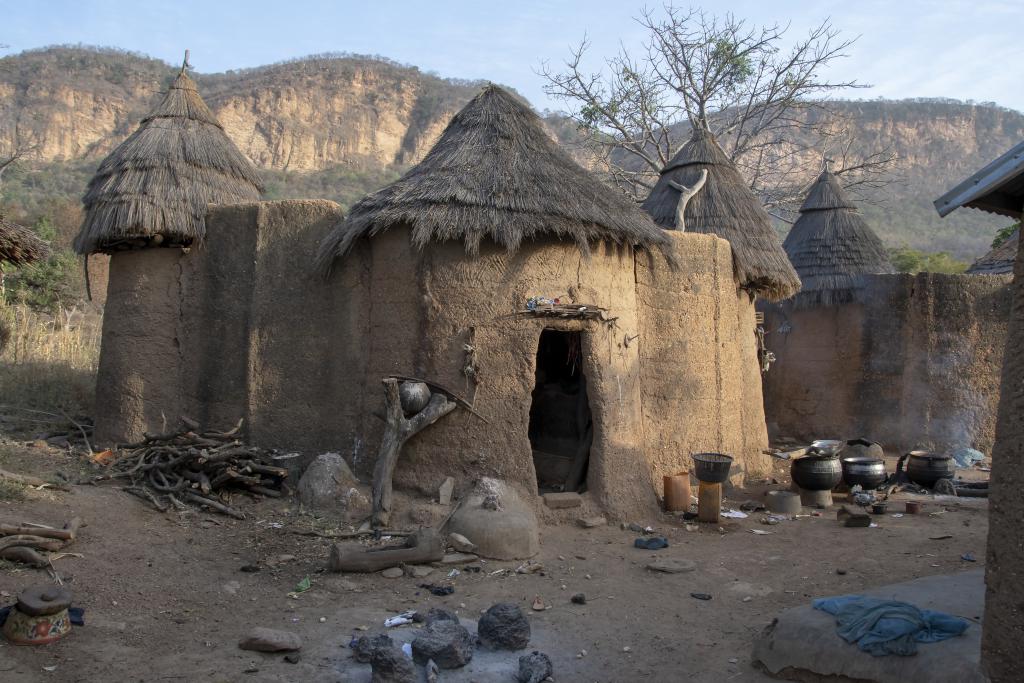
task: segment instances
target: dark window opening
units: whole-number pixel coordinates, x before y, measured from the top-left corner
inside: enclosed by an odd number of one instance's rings
[[[581,355],[581,333],[544,329],[541,334],[538,347],[535,381],[530,412],[529,435],[540,493],[559,491],[585,491],[593,427]]]

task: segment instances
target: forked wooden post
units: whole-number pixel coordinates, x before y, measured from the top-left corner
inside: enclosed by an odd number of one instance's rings
[[[688,202],[696,195],[706,182],[708,175],[707,169],[703,169],[700,177],[696,183],[690,188],[670,180],[668,184],[672,187],[680,192],[676,209],[676,229],[679,231],[685,231],[685,209]]]
[[[402,447],[409,438],[454,410],[458,406],[443,393],[435,391],[424,409],[407,420],[402,410],[399,389],[399,380],[393,377],[383,378],[386,404],[386,424],[375,467],[373,483],[373,508],[372,523],[375,528],[389,525],[392,505],[393,489],[393,473]]]

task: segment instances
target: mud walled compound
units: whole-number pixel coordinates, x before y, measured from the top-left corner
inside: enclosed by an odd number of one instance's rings
[[[711,235],[670,232],[676,264],[670,268],[664,254],[599,243],[584,257],[576,245],[551,239],[524,244],[514,255],[486,243],[475,257],[454,242],[412,247],[407,231],[394,229],[360,242],[325,281],[312,268],[317,245],[342,213],[336,204],[320,200],[247,203],[211,208],[204,244],[189,250],[157,248],[117,253],[112,257],[100,366],[97,435],[103,442],[131,442],[186,415],[206,425],[230,425],[244,417],[246,437],[256,445],[311,452],[341,451],[358,474],[368,480],[383,428],[383,376],[424,377],[468,399],[477,414],[459,408],[407,443],[395,473],[396,487],[432,493],[450,475],[464,490],[482,475],[504,479],[536,501],[540,474],[552,464],[535,457],[540,443],[557,452],[572,446],[571,409],[562,412],[562,425],[547,425],[530,411],[535,402],[583,390],[590,419],[590,454],[582,484],[584,508],[619,518],[654,509],[663,475],[689,468],[691,452],[714,451],[735,455],[738,478],[767,471],[767,441],[757,357],[753,302],[734,283],[730,244]],[[526,300],[535,295],[558,296],[577,304],[604,308],[603,320],[523,315]]]

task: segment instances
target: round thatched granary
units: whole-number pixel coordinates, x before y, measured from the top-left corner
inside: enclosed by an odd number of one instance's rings
[[[1019,245],[1020,232],[1019,227],[1006,239],[993,248],[986,254],[977,260],[965,271],[969,274],[984,275],[1012,275],[1014,271],[1014,265]]]
[[[762,468],[764,423],[759,399],[747,406],[740,369],[746,359],[737,332],[738,308],[729,243],[706,235],[673,234],[660,229],[640,209],[579,167],[545,134],[536,115],[512,95],[492,85],[459,112],[423,161],[392,185],[360,201],[324,242],[319,259],[321,269],[330,270],[336,318],[344,324],[346,343],[345,381],[353,388],[336,419],[351,428],[353,459],[357,468],[371,467],[383,426],[366,416],[383,410],[382,377],[393,375],[421,377],[450,388],[471,402],[476,414],[459,409],[408,442],[396,471],[396,484],[431,491],[449,475],[463,482],[484,475],[505,479],[527,494],[563,488],[583,492],[584,506],[619,518],[653,509],[663,475],[689,468],[691,453],[712,450],[735,454],[737,473]]]
[[[19,266],[47,258],[50,252],[48,245],[32,231],[22,226],[6,220],[0,214],[0,266],[5,262],[15,266]],[[0,277],[2,277],[2,266],[0,268]]]
[[[257,200],[262,189],[257,171],[226,135],[183,67],[158,105],[141,122],[138,128],[101,163],[83,198],[85,217],[74,245],[79,254],[111,253],[98,378],[96,429],[99,439],[127,441],[139,438],[144,430],[178,418],[163,375],[176,372],[184,361],[180,356],[181,313],[180,309],[181,263],[190,248],[201,243],[205,234],[205,216],[209,205]]]
[[[893,449],[972,446],[984,449],[991,447],[1009,302],[1005,278],[979,278],[965,275],[895,274],[884,246],[841,187],[837,177],[825,169],[812,186],[784,246],[804,285],[792,300],[762,306],[768,345],[777,359],[764,377],[765,412],[771,435],[801,439],[866,437]]]

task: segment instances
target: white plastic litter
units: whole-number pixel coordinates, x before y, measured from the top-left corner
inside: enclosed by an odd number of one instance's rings
[[[721,517],[736,519],[743,519],[748,517],[747,513],[738,510],[728,509],[721,513]]]
[[[384,626],[387,628],[391,628],[408,624],[413,623],[413,618],[415,614],[415,611],[407,611],[389,618],[384,621]]]

